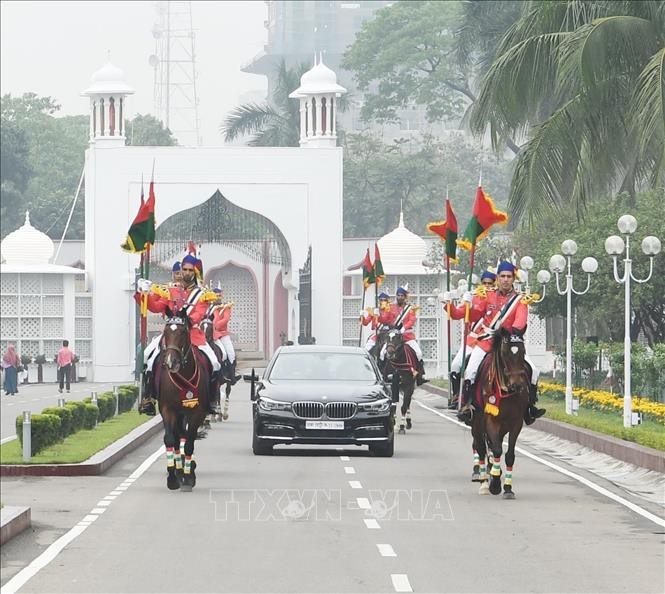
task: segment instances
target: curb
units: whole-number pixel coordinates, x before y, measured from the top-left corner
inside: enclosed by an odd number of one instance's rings
[[[137,447],[162,430],[162,421],[161,416],[157,416],[136,428],[122,438],[111,444],[85,461],[77,464],[40,464],[0,465],[0,477],[19,476],[90,476],[103,474],[114,464]]]
[[[11,539],[27,529],[31,526],[31,507],[5,506],[0,511],[0,545],[3,545]]]
[[[665,454],[659,450],[598,433],[588,429],[572,426],[565,423],[540,417],[535,425],[530,427],[579,444],[617,459],[650,470],[665,473]],[[420,387],[428,392],[447,398],[448,394],[447,390],[427,384]]]

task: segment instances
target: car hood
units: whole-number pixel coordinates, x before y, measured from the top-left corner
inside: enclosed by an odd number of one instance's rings
[[[278,400],[285,401],[322,400],[325,395],[325,401],[354,401],[358,402],[369,401],[389,396],[385,388],[380,384],[365,382],[319,381],[306,381],[276,380],[274,381],[263,381],[258,395]]]

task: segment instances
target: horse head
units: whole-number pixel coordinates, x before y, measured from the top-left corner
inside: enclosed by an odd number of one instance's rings
[[[386,349],[386,357],[389,361],[393,361],[397,355],[398,351],[403,347],[403,335],[398,329],[394,328],[388,331],[386,335],[385,341]]]
[[[505,377],[506,386],[510,393],[514,393],[528,385],[527,366],[525,359],[526,354],[525,349],[525,342],[522,334],[512,333],[502,328],[497,335],[495,344],[497,348],[500,362],[501,368]]]
[[[168,307],[166,311],[167,317],[163,334],[164,356],[162,359],[162,365],[170,371],[177,373],[187,362],[191,354],[191,345],[190,338],[191,322],[183,308],[175,313]]]
[[[213,321],[210,317],[206,317],[200,322],[199,326],[204,333],[206,340],[209,344],[213,342]]]

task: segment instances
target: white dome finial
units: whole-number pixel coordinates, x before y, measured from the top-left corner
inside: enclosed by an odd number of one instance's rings
[[[25,222],[24,224],[28,226],[31,226],[31,224],[29,216],[29,210],[26,210],[25,217]]]
[[[398,227],[400,228],[404,228],[405,227],[404,222],[403,212],[401,211],[400,210],[400,215]]]

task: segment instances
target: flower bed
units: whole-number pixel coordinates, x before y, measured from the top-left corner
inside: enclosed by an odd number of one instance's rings
[[[573,387],[573,396],[580,400],[580,406],[601,411],[623,411],[623,397],[606,391]],[[632,396],[632,410],[639,413],[665,426],[665,405],[639,396]],[[539,385],[541,394],[554,399],[565,399],[565,385],[544,382],[540,382]]]

